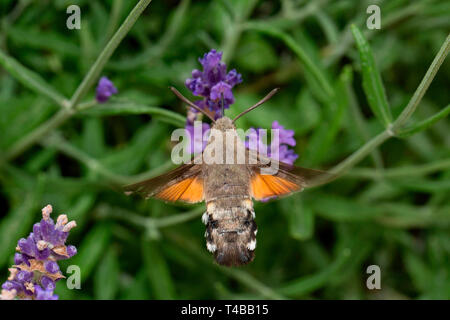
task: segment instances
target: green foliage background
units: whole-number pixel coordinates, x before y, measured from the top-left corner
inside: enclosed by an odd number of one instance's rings
[[[450,124],[448,120],[450,65],[445,61],[423,99],[410,100],[450,30],[450,2],[434,0],[408,1],[401,0],[381,1],[257,1],[253,0],[191,1],[152,1],[120,44],[108,62],[105,56],[83,88],[78,87],[103,49],[138,1],[64,1],[5,0],[0,3],[0,203],[0,279],[6,279],[18,238],[28,235],[46,203],[52,203],[55,213],[65,213],[79,225],[72,231],[68,242],[77,246],[79,254],[62,265],[64,271],[70,263],[81,266],[82,290],[68,290],[62,281],[56,288],[61,299],[238,299],[242,298],[339,299],[450,299]],[[205,206],[185,206],[127,197],[120,192],[121,185],[159,174],[173,167],[170,160],[172,130],[184,125],[185,108],[167,88],[172,84],[193,98],[183,86],[192,69],[200,67],[197,58],[212,48],[223,50],[226,63],[243,74],[244,82],[235,88],[236,102],[227,113],[235,116],[277,86],[282,90],[264,106],[238,121],[238,126],[246,129],[251,126],[268,128],[274,120],[296,132],[298,165],[326,169],[335,168],[342,176],[335,181],[276,202],[257,204],[258,245],[254,262],[242,268],[223,268],[216,265],[205,247],[204,228],[200,218]],[[95,85],[99,75],[107,75],[119,89],[119,94],[104,105],[94,104]],[[366,267],[375,264],[381,266],[382,290],[369,291],[366,287]],[[366,7],[376,3],[381,7],[382,30],[366,29]],[[82,16],[82,30],[66,29],[66,7],[78,3]],[[393,127],[403,110],[420,101],[415,114]]]

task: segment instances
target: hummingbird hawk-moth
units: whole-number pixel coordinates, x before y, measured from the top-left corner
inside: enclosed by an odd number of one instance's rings
[[[195,203],[206,201],[206,211],[201,219],[206,226],[205,236],[207,249],[212,252],[217,263],[228,266],[237,266],[249,263],[253,260],[256,243],[257,226],[255,220],[255,214],[253,206],[253,200],[262,200],[273,197],[281,197],[300,191],[304,188],[312,185],[313,181],[328,173],[317,170],[303,168],[274,160],[246,149],[242,141],[236,133],[235,121],[243,115],[267,101],[277,90],[276,88],[255,105],[240,114],[232,120],[224,115],[216,121],[206,112],[181,95],[174,87],[170,89],[183,101],[195,109],[209,117],[213,123],[205,151],[209,146],[213,146],[215,150],[223,150],[222,160],[230,158],[237,159],[237,150],[245,150],[245,162],[236,162],[223,161],[219,163],[206,163],[201,161],[203,153],[196,156],[190,162],[164,174],[138,183],[126,186],[125,190],[127,194],[137,193],[146,198],[152,197],[170,202],[181,201],[187,203]],[[263,174],[262,170],[275,163],[278,169],[275,174]],[[225,135],[232,136],[234,144],[226,144]],[[224,139],[214,139],[220,136]]]

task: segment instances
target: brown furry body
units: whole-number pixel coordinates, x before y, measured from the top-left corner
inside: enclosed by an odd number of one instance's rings
[[[205,199],[207,210],[204,220],[206,224],[206,237],[208,250],[214,253],[214,257],[218,263],[226,265],[238,265],[245,264],[253,260],[256,243],[256,232],[257,228],[254,219],[253,203],[251,197],[250,183],[251,175],[246,164],[224,164],[203,165],[202,174],[204,181]],[[228,152],[234,152],[234,159],[237,159],[238,144],[242,143],[235,132],[235,128],[230,119],[225,117],[217,121],[211,130],[219,130],[214,134],[221,134],[223,145],[219,146],[217,140],[209,138],[208,145],[213,144],[216,150],[222,147],[224,163]],[[227,131],[234,139],[234,143],[225,143]]]

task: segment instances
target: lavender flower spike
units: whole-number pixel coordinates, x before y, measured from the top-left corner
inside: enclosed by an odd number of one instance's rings
[[[224,98],[224,108],[227,109],[230,105],[234,103],[234,97],[232,91],[231,91],[234,86],[242,82],[242,76],[234,69],[227,73],[227,67],[225,63],[221,61],[222,57],[222,53],[213,49],[209,52],[204,54],[203,58],[198,59],[204,69],[201,71],[196,69],[192,71],[192,78],[187,79],[185,82],[186,87],[196,96],[203,97],[203,100],[199,100],[195,103],[202,108],[208,108],[215,113],[216,118],[223,115],[221,114],[222,106],[222,94]]]
[[[117,89],[112,82],[106,77],[104,76],[100,78],[100,79],[96,89],[96,99],[98,103],[104,103],[108,101],[111,95],[119,93]]]
[[[56,225],[50,217],[52,210],[51,204],[42,209],[42,217],[41,221],[33,226],[33,230],[27,238],[23,238],[18,241],[17,252],[14,257],[15,265],[9,269],[10,275],[7,280],[2,286],[2,290],[0,296],[0,300],[23,299],[46,300],[57,300],[58,296],[53,293],[55,286],[55,282],[64,278],[57,263],[58,260],[67,259],[75,255],[77,251],[75,247],[70,245],[66,247],[65,243],[71,229],[76,226],[75,220],[68,222],[67,215],[58,215]]]
[[[195,68],[192,72],[192,78],[188,78],[185,82],[186,87],[196,96],[202,97],[202,99],[193,102],[200,108],[210,113],[212,113],[215,119],[223,116],[222,109],[222,104],[224,109],[229,108],[234,102],[234,98],[232,90],[234,86],[242,82],[242,76],[234,69],[228,72],[226,64],[221,61],[222,57],[222,53],[213,49],[204,55],[203,58],[198,59],[203,68],[203,72]],[[194,123],[198,118],[199,113],[193,108],[189,108],[187,115],[187,119],[185,128],[191,139],[191,145],[188,151],[193,154],[202,152],[206,145],[206,143],[201,136],[194,135]],[[203,133],[209,129],[209,125],[203,124],[202,129]]]

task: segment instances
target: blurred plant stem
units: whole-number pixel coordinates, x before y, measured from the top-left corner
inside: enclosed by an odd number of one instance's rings
[[[159,218],[145,217],[137,214],[128,210],[116,207],[112,207],[106,204],[98,205],[97,211],[98,217],[103,218],[107,217],[122,220],[145,229],[162,228],[171,226],[177,224],[192,220],[198,217],[203,213],[205,209],[203,206],[195,208],[189,211],[172,216],[170,216]]]
[[[77,110],[77,106],[81,100],[94,84],[106,64],[120,43],[135,23],[146,7],[150,4],[151,0],[140,0],[133,9],[102,51],[78,87],[70,100],[58,113],[35,129],[30,133],[14,144],[6,153],[2,160],[10,161],[19,155],[52,130],[58,127],[71,117]]]
[[[126,176],[114,173],[106,167],[98,160],[92,157],[88,154],[77,148],[65,140],[59,133],[55,132],[46,138],[42,140],[41,144],[47,147],[54,148],[67,156],[71,157],[83,164],[97,174],[108,180],[108,181],[116,186],[120,187],[127,184],[131,184],[139,181],[151,178],[173,167],[173,163],[169,160],[161,166],[140,174],[133,176]]]
[[[438,171],[445,170],[450,168],[450,159],[445,159],[433,162],[422,165],[408,166],[378,170],[375,170],[371,168],[355,168],[350,170],[345,176],[346,178],[369,179],[389,178],[406,177],[418,176],[425,175]]]

